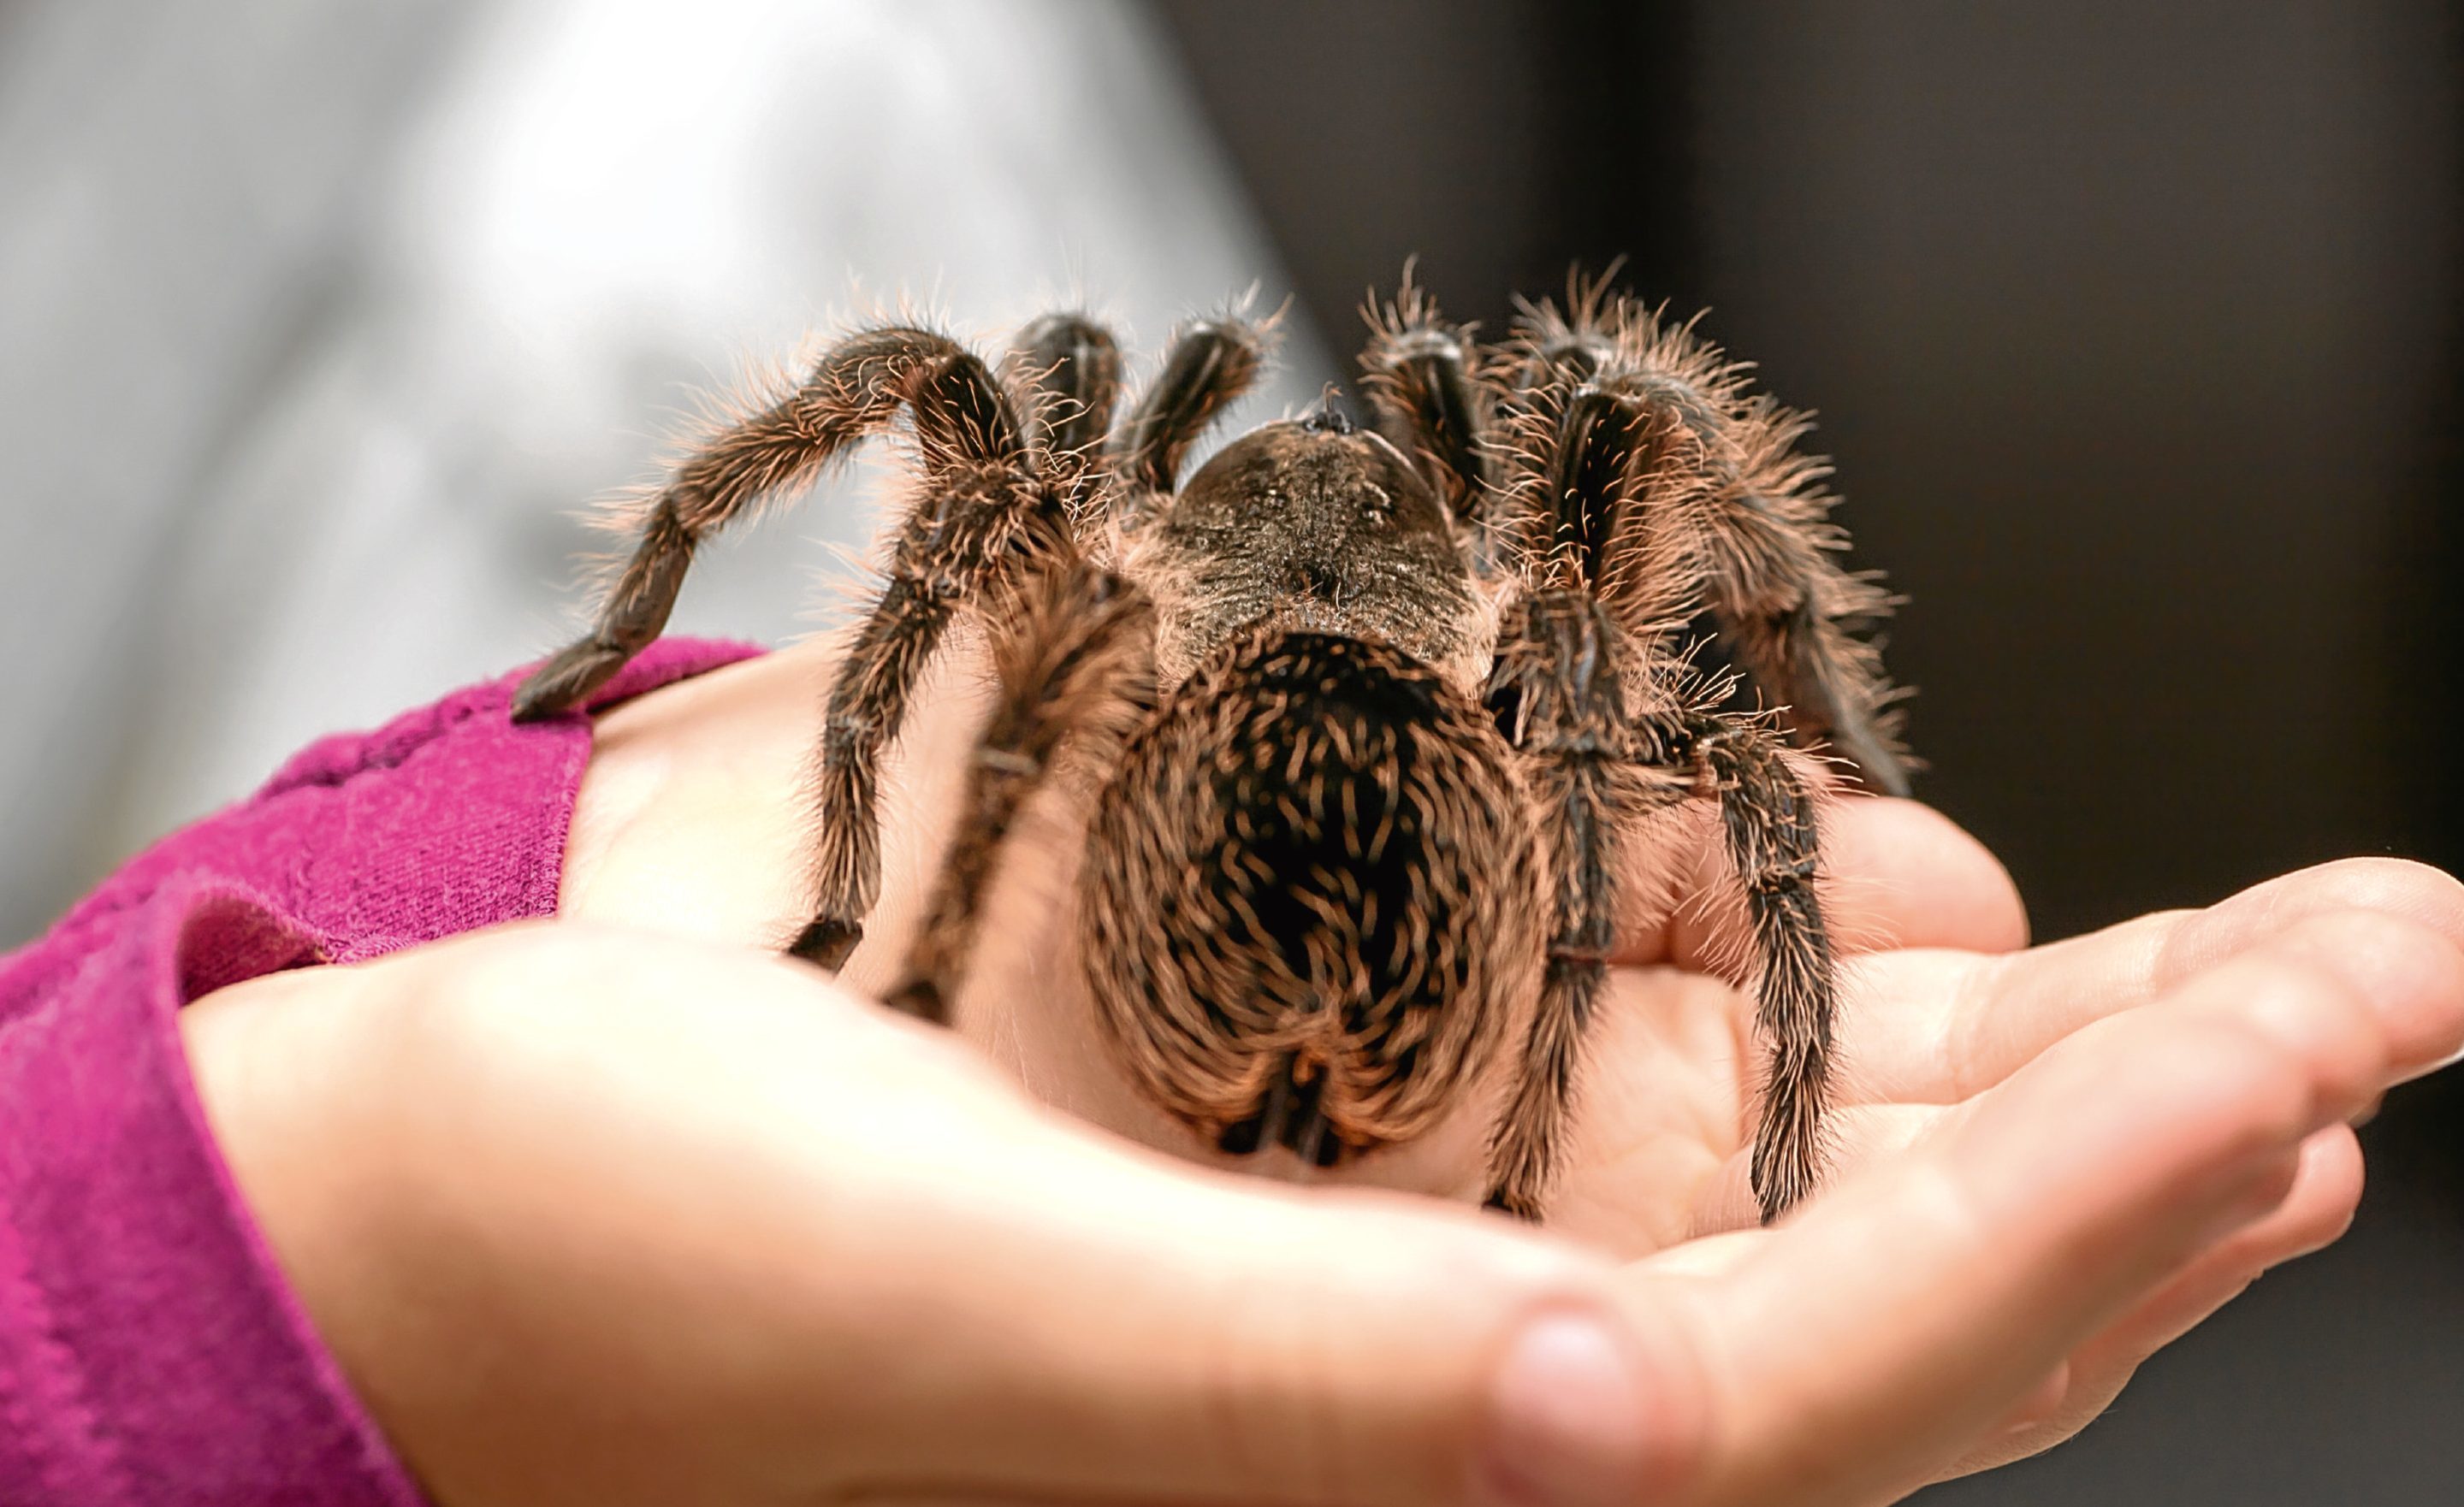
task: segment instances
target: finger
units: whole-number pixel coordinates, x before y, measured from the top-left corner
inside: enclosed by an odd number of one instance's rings
[[[2464,887],[2436,869],[2369,859],[2327,865],[2255,887],[2209,909],[2149,916],[2092,934],[1992,960],[1940,950],[1914,950],[1864,958],[1851,973],[1843,1016],[1847,1093],[1871,1101],[1955,1103],[1992,1085],[2055,1042],[2098,1018],[2137,1007],[2224,958],[2296,932],[2320,958],[2356,956],[2376,970],[2360,986],[2372,993],[2424,1000],[2437,995],[2427,980],[2452,978],[2464,939]],[[2402,1056],[2417,1071],[2437,1060],[2414,1041],[2431,1023],[2390,1020]]]
[[[2211,1315],[2269,1268],[2331,1244],[2349,1226],[2362,1188],[2360,1148],[2349,1127],[2338,1124],[2313,1134],[2288,1162],[2289,1190],[2270,1212],[2211,1243],[2173,1277],[2055,1368],[1985,1431],[1982,1444],[1939,1473],[1938,1480],[1972,1474],[2032,1455],[2066,1439],[2101,1413],[2145,1361]],[[1669,1248],[1639,1262],[1633,1270],[1674,1278],[1709,1279],[1732,1273],[1782,1235],[1777,1231],[1733,1229]],[[1904,1149],[1943,1122],[1947,1111],[1926,1108],[1872,1120],[1852,1133],[1858,1159],[1870,1162]]]
[[[1874,797],[1837,802],[1823,825],[1826,917],[1859,950],[1925,947],[1958,948],[1984,952],[2007,952],[2027,945],[2029,928],[2023,902],[2006,868],[1984,844],[1937,810],[1910,799]]]
[[[2387,1032],[2347,984],[2295,959],[2259,955],[2210,971],[2161,1008],[2101,1022],[2048,1052],[1909,1158],[1837,1190],[1700,1302],[1692,1334],[1712,1374],[1726,1380],[1703,1500],[1868,1500],[1905,1489],[1961,1452],[2093,1333],[2179,1269],[2211,1239],[2265,1212],[2270,1167],[2314,1131],[2352,1111],[2394,1071]],[[2464,990],[2441,1006],[2444,1036],[2464,1039]],[[1838,1440],[1859,1440],[1854,1468],[1844,1468]]]
[[[1979,841],[1938,812],[1916,801],[1882,796],[1834,801],[1824,809],[1822,828],[1825,921],[1847,951],[1934,946],[1997,953],[2026,945],[2028,925],[2023,905],[2006,869]],[[1708,809],[1696,802],[1674,819],[1645,825],[1635,841],[1628,884],[1639,893],[1654,893],[1652,875],[1668,871],[1672,849],[1677,850],[1675,911],[1662,928],[1634,928],[1617,960],[1638,965],[1666,960],[1704,971],[1724,972],[1735,959],[1740,928],[1735,877]]]
[[[2272,1267],[2321,1249],[2348,1229],[2363,1189],[2360,1147],[2349,1127],[2339,1124],[2314,1133],[2287,1162],[2288,1192],[2268,1213],[2208,1245],[2173,1277],[2071,1355],[1986,1431],[1985,1443],[1940,1473],[1941,1480],[1972,1474],[2035,1454],[2066,1439],[2102,1412],[2149,1356],[2201,1323]],[[1685,1242],[1646,1258],[1634,1269],[1658,1276],[1704,1279],[1730,1274],[1780,1236],[1777,1232],[1737,1229]],[[1947,1111],[1916,1108],[1904,1116],[1877,1119],[1854,1133],[1860,1158],[1871,1161],[1905,1148],[1941,1123]],[[2264,1196],[2265,1178],[2253,1196]]]
[[[2323,1249],[2344,1235],[2355,1216],[2365,1177],[2360,1144],[2348,1126],[2336,1124],[2314,1134],[2285,1168],[2286,1193],[2270,1212],[2221,1240],[2084,1346],[2073,1360],[2081,1380],[2092,1382],[2103,1376],[2122,1380],[2157,1350],[2187,1334],[2273,1268]]]
[[[2315,1133],[2285,1165],[2286,1195],[2270,1212],[2211,1245],[2186,1268],[2076,1351],[2055,1386],[2024,1404],[1978,1450],[1943,1474],[1945,1478],[1990,1469],[2039,1452],[2074,1435],[2106,1409],[2145,1361],[2235,1299],[2269,1269],[2332,1244],[2350,1226],[2364,1181],[2360,1147],[2349,1127],[2338,1124]]]
[[[889,1212],[911,1205],[904,1191],[886,1198],[871,1237],[895,1240],[877,1269],[895,1274],[880,1290],[853,1295],[880,1327],[860,1354],[813,1350],[809,1387],[839,1391],[829,1415],[865,1456],[843,1464],[853,1480],[900,1483],[903,1496],[987,1486],[1059,1498],[1404,1503],[1458,1498],[1478,1464],[1469,1446],[1516,1330],[1597,1304],[1595,1267],[1480,1220],[1358,1193],[1315,1196],[1195,1172],[1049,1125],[1007,1137],[1016,1157],[980,1169],[988,1184],[957,1219],[944,1209],[904,1236]],[[1556,1369],[1580,1368],[1594,1338],[1544,1332],[1526,1412],[1582,1403]],[[1639,1419],[1615,1419],[1613,1449],[1646,1462],[1656,1446]],[[911,1166],[884,1169],[909,1189],[944,1171]]]
[[[2321,1249],[2342,1235],[2359,1200],[2362,1177],[2359,1147],[2348,1125],[2334,1125],[2314,1135],[2300,1148],[2299,1184],[2266,1218],[2219,1241],[2175,1280],[2180,1302],[2149,1306],[2150,1325],[2116,1332],[2115,1343],[2145,1343],[2144,1357],[2204,1319],[2226,1295],[2274,1265]],[[1705,1277],[1730,1270],[1760,1247],[1768,1233],[1749,1228],[1759,1213],[1744,1180],[1749,1158],[1741,1152],[1724,1166],[1703,1206],[1703,1234],[1644,1256],[1654,1270]],[[1963,1111],[1933,1105],[1875,1105],[1844,1109],[1834,1119],[1830,1169],[1835,1186],[1909,1151]],[[2168,1311],[2192,1314],[2177,1330],[2151,1326]]]

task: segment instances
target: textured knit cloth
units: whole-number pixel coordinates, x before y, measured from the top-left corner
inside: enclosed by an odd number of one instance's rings
[[[333,736],[303,752],[250,800],[169,838],[129,863],[33,945],[0,959],[0,1507],[151,1507],[155,1504],[418,1504],[422,1496],[344,1382],[283,1279],[209,1137],[176,1033],[175,1011],[214,988],[279,969],[362,959],[495,923],[554,914],[571,810],[591,748],[590,723],[579,713],[525,728],[508,722],[513,677],[461,691],[368,733]],[[591,710],[756,652],[750,645],[673,641],[652,646],[590,702]]]

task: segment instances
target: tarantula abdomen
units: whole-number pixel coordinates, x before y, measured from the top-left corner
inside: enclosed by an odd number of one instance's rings
[[[1538,854],[1512,754],[1482,710],[1429,666],[1375,640],[1269,629],[1248,635],[1203,662],[1132,743],[1090,824],[1083,949],[1102,1026],[1151,1097],[1231,1153],[1281,1144],[1315,1166],[1419,1135],[1468,1100],[1535,996],[1543,950]]]

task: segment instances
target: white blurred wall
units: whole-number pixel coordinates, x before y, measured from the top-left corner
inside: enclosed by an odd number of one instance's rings
[[[471,0],[369,6],[344,0],[38,0],[0,9],[0,948],[31,935],[121,857],[165,829],[244,793],[292,749],[330,729],[361,725],[548,649],[578,621],[573,558],[601,544],[575,518],[588,500],[649,478],[694,394],[805,353],[851,316],[912,295],[960,333],[989,341],[1053,302],[1084,298],[1150,358],[1175,320],[1257,284],[1278,299],[1283,279],[1142,11],[1078,0]],[[861,469],[801,510],[710,554],[688,587],[674,628],[780,640],[812,627],[834,544],[867,536],[879,472]],[[1305,401],[1328,367],[1306,330],[1253,415]]]

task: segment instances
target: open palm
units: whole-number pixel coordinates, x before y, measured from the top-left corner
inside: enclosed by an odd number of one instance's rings
[[[1709,843],[1681,821],[1634,844],[1637,863],[1675,862],[1685,900],[1668,921],[1632,926],[1592,1041],[1568,1166],[1550,1225],[1611,1254],[1653,1314],[1697,1314],[1672,1344],[1697,1364],[1764,1379],[1723,1396],[1714,1447],[1737,1466],[1706,1498],[1806,1500],[1793,1472],[1831,1470],[1843,1499],[1868,1499],[1837,1464],[1793,1459],[1775,1440],[1912,1432],[1901,1457],[1926,1474],[1955,1473],[2035,1452],[2078,1431],[2144,1361],[2270,1266],[2335,1237],[2359,1194],[2360,1153],[2340,1109],[2446,1050],[2464,941],[2464,891],[2417,865],[2358,861],[2289,876],[2206,910],[2157,914],[2087,937],[2024,950],[2024,917],[1999,864],[1947,819],[1912,802],[1843,797],[1828,820],[1828,906],[1842,942],[1840,1050],[1824,1192],[1772,1231],[1753,1225],[1743,1153],[1757,1069],[1749,996],[1735,983]],[[798,807],[825,646],[722,670],[615,710],[603,718],[566,860],[565,916],[735,942],[777,943],[801,925],[804,825],[780,816]],[[957,1003],[961,1031],[1038,1099],[1195,1161],[1226,1160],[1146,1104],[1097,1044],[1065,912],[1079,846],[1067,795],[1033,810],[994,891],[974,972]],[[958,808],[974,700],[955,673],[924,709],[891,771],[883,904],[843,980],[863,993],[895,976],[952,812]],[[1478,1190],[1485,1125],[1470,1110],[1415,1145],[1339,1169],[1338,1177],[1465,1197]],[[2213,1203],[2186,1198],[2191,1168],[2297,1132],[2299,1154],[2258,1156],[2255,1182],[2219,1225]],[[1977,1416],[1969,1399],[2035,1387],[2017,1411]],[[2010,1324],[2043,1337],[2014,1374]],[[1313,1174],[1252,1158],[1240,1166],[1304,1179]],[[1825,1359],[1826,1335],[1856,1354],[1849,1365]]]

